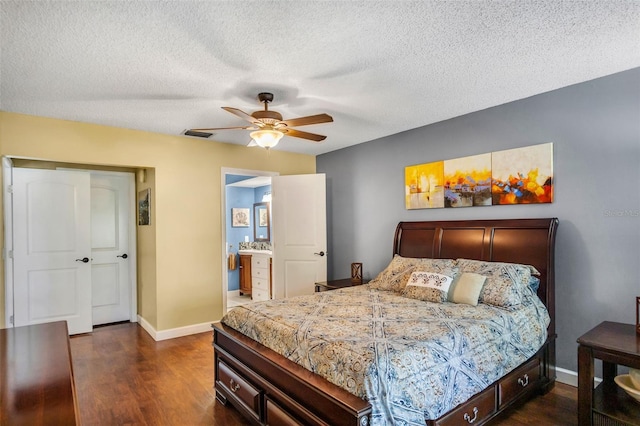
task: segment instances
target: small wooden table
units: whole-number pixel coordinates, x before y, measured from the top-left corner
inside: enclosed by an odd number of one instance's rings
[[[640,425],[640,404],[627,395],[614,381],[618,365],[624,365],[633,368],[640,368],[640,336],[636,333],[634,325],[611,322],[603,322],[579,338],[578,357],[578,422],[580,426],[603,425]],[[603,382],[594,390],[594,358],[602,360]]]
[[[319,292],[354,286],[360,285],[366,283],[366,281],[354,282],[349,278],[345,279],[333,280],[328,281],[318,282],[315,283],[315,292]]]
[[[80,424],[73,373],[67,325],[65,321],[4,329],[0,329],[0,425],[73,425]]]

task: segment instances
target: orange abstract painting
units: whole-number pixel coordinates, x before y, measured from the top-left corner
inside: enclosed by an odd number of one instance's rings
[[[459,207],[486,206],[492,204],[491,187],[491,153],[448,160],[444,161],[444,207]]]
[[[405,203],[407,209],[440,208],[444,207],[444,193],[443,189],[444,171],[444,161],[437,162],[429,163],[405,167]]]
[[[441,161],[410,166],[405,167],[405,204],[407,209],[446,208],[498,205],[549,203],[553,202],[553,143],[537,145]]]
[[[495,205],[514,204],[553,203],[553,143],[537,145],[492,153],[492,202]]]

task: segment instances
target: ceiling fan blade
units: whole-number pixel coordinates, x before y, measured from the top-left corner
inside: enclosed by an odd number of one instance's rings
[[[324,123],[333,122],[333,118],[327,114],[320,114],[316,115],[308,116],[303,117],[285,120],[279,121],[289,127],[293,127]]]
[[[285,135],[300,138],[311,140],[317,142],[323,141],[327,137],[325,136],[316,134],[297,130],[293,129],[280,129]]]
[[[236,108],[228,107],[223,107],[221,108],[239,117],[256,125],[258,125],[262,124],[261,122],[252,116]]]
[[[202,131],[221,130],[232,130],[236,129],[251,130],[255,130],[259,129],[257,127],[247,126],[240,126],[236,127],[232,127],[212,128],[204,128],[190,129],[188,130],[197,131]]]

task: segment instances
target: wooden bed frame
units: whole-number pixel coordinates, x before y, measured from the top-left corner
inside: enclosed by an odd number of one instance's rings
[[[396,229],[392,253],[407,257],[446,258],[461,258],[529,264],[535,266],[541,273],[538,295],[548,309],[551,319],[545,344],[534,356],[481,392],[436,420],[427,420],[427,425],[458,425],[467,423],[484,424],[512,405],[549,390],[555,382],[555,316],[554,255],[555,235],[558,222],[556,218],[538,219],[479,220],[461,221],[401,222]],[[368,425],[371,408],[367,402],[338,387],[251,339],[220,323],[214,323],[213,330],[216,398],[223,404],[231,403],[254,424],[267,424]]]

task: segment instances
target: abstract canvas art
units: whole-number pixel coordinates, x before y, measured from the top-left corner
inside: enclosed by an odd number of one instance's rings
[[[553,143],[542,144],[447,160],[410,166],[405,167],[405,209],[450,208],[497,205],[553,203]]]
[[[405,201],[406,209],[444,208],[444,161],[429,163],[405,167]]]
[[[492,205],[547,203],[553,202],[553,143],[542,144],[492,153]]]
[[[491,154],[489,153],[443,161],[444,163],[444,207],[458,207],[487,206],[492,204],[491,185]]]

